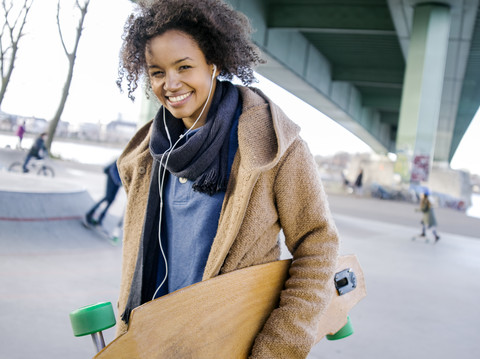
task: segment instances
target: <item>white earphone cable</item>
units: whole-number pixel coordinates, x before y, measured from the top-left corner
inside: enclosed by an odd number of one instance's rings
[[[162,245],[161,240],[162,212],[163,214],[163,190],[165,179],[167,163],[168,163],[170,155],[174,149],[183,137],[190,133],[197,123],[203,114],[206,107],[209,102],[212,92],[214,79],[215,79],[216,66],[214,63],[213,67],[213,71],[211,79],[211,83],[208,95],[204,105],[201,112],[194,123],[192,125],[184,134],[180,135],[178,140],[172,145],[171,137],[168,130],[165,117],[165,106],[163,106],[163,120],[170,146],[162,155],[160,162],[158,177],[159,192],[160,200],[159,222],[158,229],[158,239],[160,250],[162,254],[165,264],[165,275],[162,281],[157,288],[152,298],[154,300],[159,290],[163,286],[167,279],[168,275],[168,264],[165,252]],[[165,154],[167,154],[164,166],[162,165]],[[162,166],[163,167],[163,174],[162,171]]]

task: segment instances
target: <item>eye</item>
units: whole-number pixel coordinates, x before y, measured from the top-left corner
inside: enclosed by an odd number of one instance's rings
[[[152,71],[151,73],[150,71],[150,76],[154,78],[160,78],[164,77],[164,72],[162,71]]]
[[[189,65],[183,65],[179,67],[180,72],[181,71],[190,69],[192,67]]]

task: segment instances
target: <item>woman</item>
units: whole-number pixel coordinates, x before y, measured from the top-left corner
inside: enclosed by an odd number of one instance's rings
[[[141,2],[137,12],[127,20],[121,56],[119,86],[126,79],[130,98],[143,75],[147,81],[147,92],[152,92],[162,105],[155,118],[139,130],[127,146],[118,163],[128,200],[125,220],[122,275],[119,304],[122,321],[116,334],[125,331],[131,310],[142,303],[199,281],[239,269],[278,260],[280,255],[279,230],[283,229],[286,244],[293,258],[279,307],[273,311],[255,341],[251,355],[256,358],[305,358],[314,343],[318,321],[332,296],[332,280],[338,255],[338,237],[314,161],[304,141],[298,136],[299,128],[258,89],[233,85],[230,81],[235,75],[247,86],[254,81],[253,66],[262,61],[250,38],[251,29],[246,17],[219,0],[159,0],[151,2]]]

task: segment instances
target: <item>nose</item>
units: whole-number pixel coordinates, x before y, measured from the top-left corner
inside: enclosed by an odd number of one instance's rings
[[[173,91],[178,90],[181,86],[181,84],[180,79],[178,74],[174,72],[167,72],[166,76],[165,77],[164,89],[167,91]]]

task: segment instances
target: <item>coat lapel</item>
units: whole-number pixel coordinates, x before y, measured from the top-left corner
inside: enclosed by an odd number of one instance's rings
[[[239,156],[237,155],[234,161],[220,217],[217,232],[212,245],[204,272],[203,280],[209,279],[218,275],[226,257],[240,229],[249,201],[250,195],[258,178],[258,172],[253,171],[249,171],[239,165]]]
[[[243,221],[253,189],[261,173],[274,167],[292,142],[298,136],[299,128],[288,120],[281,110],[259,91],[239,86],[243,102],[242,114],[239,119],[238,137],[239,147],[233,165],[219,221],[217,232],[209,255],[203,277],[203,281],[218,275],[231,247],[237,236]]]

